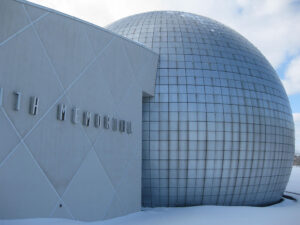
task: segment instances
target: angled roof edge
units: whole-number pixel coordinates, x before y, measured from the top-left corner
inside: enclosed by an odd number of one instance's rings
[[[95,28],[103,31],[116,36],[120,38],[135,44],[154,54],[158,56],[158,54],[151,49],[140,43],[127,38],[111,31],[105,28],[99,26],[90,22],[84,20],[67,14],[50,8],[25,0],[12,0],[14,1],[31,6],[36,7],[49,12],[69,18],[81,23],[91,26]]]

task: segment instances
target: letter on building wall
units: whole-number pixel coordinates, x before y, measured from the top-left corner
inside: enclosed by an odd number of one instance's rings
[[[127,121],[126,128],[128,134],[131,134],[132,132],[131,121]]]
[[[109,129],[110,125],[109,124],[110,120],[109,116],[104,116],[104,127],[105,129]]]
[[[94,124],[96,128],[99,128],[101,125],[101,118],[100,114],[95,114],[94,120]]]
[[[117,120],[118,119],[114,118],[112,120],[112,130],[115,131],[117,130]]]
[[[16,96],[15,105],[15,110],[18,111],[20,110],[21,104],[21,93],[19,92],[14,92],[15,96]]]
[[[37,97],[31,97],[30,108],[30,114],[35,115],[37,115],[38,111],[39,98]]]
[[[88,127],[90,124],[91,117],[91,113],[89,112],[84,112],[83,124]]]
[[[78,114],[79,108],[75,107],[72,109],[72,122],[73,124],[77,124],[78,122]]]
[[[121,132],[125,132],[125,120],[120,120],[119,123],[119,131]]]
[[[57,119],[63,121],[65,120],[66,116],[66,112],[67,106],[63,104],[59,104],[58,106],[58,110]]]

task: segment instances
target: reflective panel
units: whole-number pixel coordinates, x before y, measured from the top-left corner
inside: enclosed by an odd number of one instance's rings
[[[186,206],[206,204],[216,205],[264,205],[277,202],[281,197],[288,181],[292,166],[294,151],[294,126],[289,101],[281,83],[273,68],[261,53],[241,35],[219,23],[207,18],[187,13],[169,12],[152,12],[131,16],[111,24],[108,28],[126,37],[141,43],[160,54],[160,60],[157,71],[155,97],[144,97],[143,104],[143,205],[148,207],[163,206]]]

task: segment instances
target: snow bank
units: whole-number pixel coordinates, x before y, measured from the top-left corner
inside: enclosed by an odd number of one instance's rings
[[[282,203],[267,207],[235,207],[213,206],[202,206],[179,208],[147,208],[140,212],[121,217],[114,219],[103,221],[88,223],[62,219],[37,219],[15,220],[0,220],[0,225],[74,225],[78,224],[83,225],[162,225],[255,225],[281,225],[285,224],[290,225],[300,225],[300,195],[288,194],[299,200],[297,202],[285,199]],[[290,180],[287,187],[287,191],[300,193],[300,167],[294,167],[292,173]]]
[[[286,190],[292,192],[300,193],[300,166],[294,166],[292,170],[291,176],[290,177],[289,182],[287,186]],[[300,220],[299,223],[300,225]]]

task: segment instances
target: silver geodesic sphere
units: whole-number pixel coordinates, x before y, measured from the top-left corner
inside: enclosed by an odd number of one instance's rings
[[[149,12],[128,17],[111,24],[108,28],[119,34],[143,44],[161,55],[157,74],[155,96],[144,98],[143,105],[143,158],[142,197],[144,206],[185,206],[206,204],[229,205],[266,205],[279,201],[287,184],[291,170],[294,152],[294,126],[288,98],[280,81],[270,64],[256,48],[238,33],[213,20],[200,16],[187,13],[165,11],[167,12]]]

